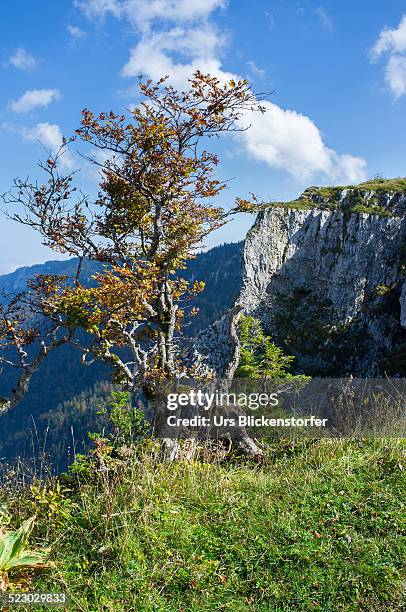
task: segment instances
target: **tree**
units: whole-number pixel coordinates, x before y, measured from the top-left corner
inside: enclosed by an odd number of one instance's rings
[[[257,379],[264,378],[281,379],[293,377],[289,374],[289,370],[295,358],[293,356],[285,355],[282,349],[276,346],[268,336],[264,332],[259,321],[253,317],[242,315],[239,320],[240,360],[234,375],[240,378],[246,378]]]
[[[48,354],[60,344],[71,343],[81,348],[83,364],[88,365],[97,359],[111,364],[114,369],[114,379],[128,389],[141,389],[158,410],[162,382],[191,374],[182,352],[182,328],[189,313],[187,300],[204,288],[203,282],[188,283],[180,276],[186,261],[194,256],[208,235],[226,223],[234,213],[253,210],[256,200],[237,199],[234,207],[228,211],[211,202],[226,186],[213,175],[219,160],[217,156],[203,149],[201,142],[224,133],[240,131],[243,114],[249,110],[264,110],[246,81],[220,83],[218,79],[197,71],[185,92],[178,92],[163,79],[155,84],[151,81],[139,82],[144,101],[132,110],[130,118],[110,112],[97,115],[86,109],[82,113],[81,125],[74,136],[40,166],[48,178],[42,185],[18,178],[4,202],[19,207],[8,215],[39,232],[45,244],[53,250],[79,258],[76,278],[41,276],[31,283],[27,291],[2,308],[0,330],[3,352],[14,348],[18,360],[3,355],[2,363],[21,371],[13,397],[3,401],[2,412],[15,406],[27,390],[31,377]],[[92,202],[73,187],[74,174],[61,175],[59,169],[63,153],[73,140],[87,142],[98,154],[86,158],[100,168],[101,181],[97,198]],[[94,287],[83,286],[80,273],[85,258],[101,262],[105,268],[94,277]],[[89,340],[83,343],[83,331]]]

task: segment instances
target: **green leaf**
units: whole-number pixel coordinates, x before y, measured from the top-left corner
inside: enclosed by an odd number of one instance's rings
[[[0,535],[0,572],[6,572],[10,569],[18,567],[35,566],[43,565],[45,558],[45,553],[27,550],[26,546],[34,525],[35,517],[31,517],[22,523],[22,525],[16,531],[7,531]]]

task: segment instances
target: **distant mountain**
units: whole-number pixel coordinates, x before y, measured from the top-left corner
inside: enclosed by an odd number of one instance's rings
[[[48,261],[42,264],[38,264],[31,266],[22,267],[11,273],[0,275],[0,294],[4,291],[11,293],[17,293],[23,291],[26,287],[27,280],[39,274],[71,275],[75,268],[76,259],[72,259],[59,261]],[[89,276],[96,271],[97,265],[89,261],[85,263],[83,273],[85,276]]]
[[[36,456],[45,443],[48,449],[52,448],[53,460],[61,465],[66,454],[66,449],[75,442],[79,449],[87,431],[94,429],[98,402],[94,399],[102,397],[106,387],[103,382],[109,378],[109,368],[102,364],[85,367],[80,363],[78,352],[73,347],[61,347],[45,361],[42,368],[33,378],[29,394],[17,408],[0,419],[0,462],[12,462],[17,456]],[[182,276],[191,281],[202,280],[206,283],[205,290],[190,303],[199,309],[199,314],[191,321],[185,332],[191,337],[218,318],[232,305],[240,289],[241,281],[241,260],[242,242],[222,245],[198,254],[196,258],[190,261]],[[16,293],[25,290],[27,280],[38,274],[55,274],[71,276],[75,270],[76,260],[50,261],[43,264],[20,268],[12,273],[0,276],[0,295]],[[8,393],[13,384],[13,371],[4,371],[0,376],[0,396]],[[100,268],[98,264],[86,261],[82,273],[83,282],[91,283],[91,278]],[[86,401],[89,406],[89,415],[85,409]]]

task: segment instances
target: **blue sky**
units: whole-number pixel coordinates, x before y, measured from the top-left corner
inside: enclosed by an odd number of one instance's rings
[[[245,118],[253,127],[238,137],[228,137],[216,147],[222,158],[220,175],[231,182],[221,202],[228,205],[236,195],[247,196],[250,191],[267,200],[292,199],[311,184],[351,184],[379,174],[389,177],[406,175],[406,23],[404,2],[393,0],[335,1],[203,0],[13,0],[2,13],[0,53],[0,135],[2,158],[0,169],[0,192],[8,190],[14,176],[36,175],[35,162],[45,154],[40,142],[50,149],[57,147],[63,134],[69,136],[77,126],[83,106],[96,111],[127,108],[136,101],[138,73],[154,78],[169,73],[175,85],[183,85],[193,69],[198,67],[225,79],[235,75],[248,78],[257,92],[271,92],[265,115]],[[0,274],[20,266],[55,258],[35,234],[0,217]],[[241,239],[253,220],[245,217],[222,229],[210,243]],[[85,164],[78,176],[79,183],[91,194],[97,187],[94,174]],[[84,165],[74,149],[64,161],[67,171]]]

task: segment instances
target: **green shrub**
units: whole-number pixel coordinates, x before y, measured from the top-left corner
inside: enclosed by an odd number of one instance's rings
[[[114,435],[117,442],[128,446],[138,444],[147,434],[150,428],[142,411],[132,405],[130,392],[112,392],[109,402],[109,406],[110,410],[109,417],[114,429]]]

